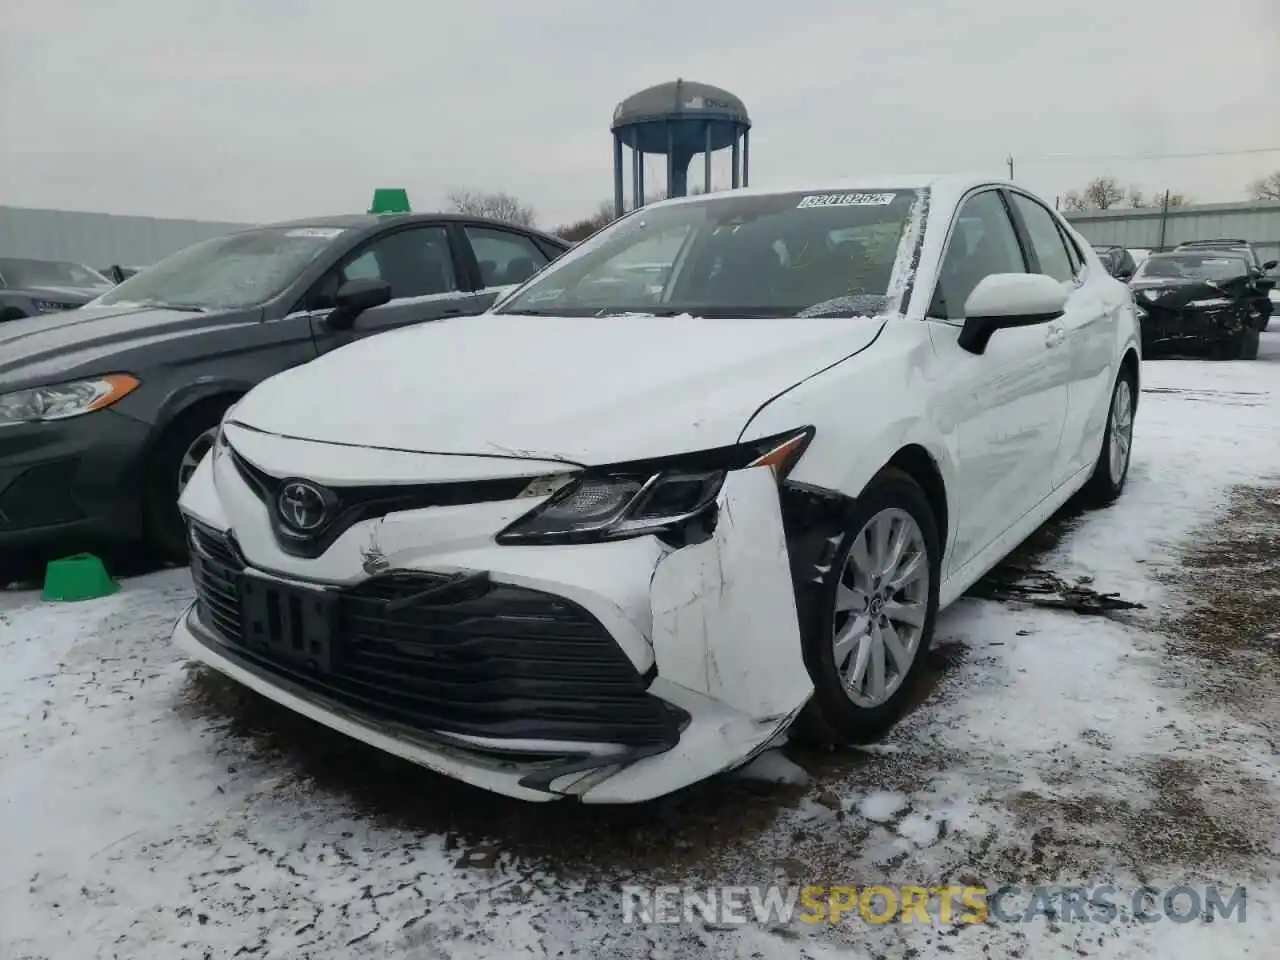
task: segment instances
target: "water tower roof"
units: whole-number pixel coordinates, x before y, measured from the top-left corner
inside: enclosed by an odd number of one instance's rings
[[[641,90],[619,103],[614,112],[611,130],[616,131],[626,127],[683,118],[711,119],[736,123],[748,128],[751,124],[745,104],[736,96],[721,88],[700,82],[678,79]]]

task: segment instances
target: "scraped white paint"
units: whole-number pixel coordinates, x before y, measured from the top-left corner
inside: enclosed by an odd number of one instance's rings
[[[717,500],[718,516],[715,530],[709,541],[674,551],[659,562],[652,579],[653,645],[659,676],[722,702],[762,722],[791,715],[808,699],[813,687],[803,661],[795,599],[775,477],[768,466],[729,473]]]

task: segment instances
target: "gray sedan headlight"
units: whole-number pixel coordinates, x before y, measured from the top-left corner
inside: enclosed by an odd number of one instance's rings
[[[129,374],[110,374],[100,377],[32,388],[0,395],[0,426],[24,422],[61,420],[93,412],[111,406],[140,386],[140,380]]]

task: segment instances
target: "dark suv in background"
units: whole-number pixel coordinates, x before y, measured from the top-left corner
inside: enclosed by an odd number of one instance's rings
[[[389,214],[320,218],[257,228],[198,243],[111,287],[89,306],[60,315],[33,317],[0,325],[0,582],[8,583],[27,563],[49,552],[109,541],[144,540],[166,559],[185,561],[186,538],[175,500],[214,439],[224,412],[257,382],[356,339],[406,325],[476,314],[569,248],[566,242],[546,234],[480,218],[429,214]],[[375,382],[334,384],[334,390],[380,390]]]

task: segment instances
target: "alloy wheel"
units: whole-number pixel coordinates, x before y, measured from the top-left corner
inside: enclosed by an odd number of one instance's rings
[[[178,468],[177,487],[178,496],[182,494],[198,466],[215,442],[219,427],[215,425],[197,435],[185,451]]]
[[[869,709],[885,704],[900,687],[918,653],[927,616],[930,581],[930,562],[924,536],[910,512],[890,507],[873,515],[855,536],[836,588],[833,642],[834,661],[847,697],[858,707]]]
[[[1110,433],[1109,464],[1112,483],[1120,484],[1125,475],[1129,459],[1132,439],[1133,419],[1132,389],[1129,380],[1122,378],[1117,384],[1110,413]]]

